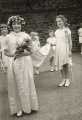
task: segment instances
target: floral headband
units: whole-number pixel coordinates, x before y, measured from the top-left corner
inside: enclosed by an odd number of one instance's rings
[[[17,16],[13,16],[9,17],[7,24],[9,27],[12,27],[12,23],[20,23],[21,25],[25,25],[25,21],[24,18],[23,18],[18,15]]]

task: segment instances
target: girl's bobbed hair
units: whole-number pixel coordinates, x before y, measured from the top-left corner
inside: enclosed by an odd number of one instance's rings
[[[58,15],[57,14],[56,19],[59,18],[61,18],[64,23],[65,27],[68,27],[69,26],[67,18],[63,15]]]

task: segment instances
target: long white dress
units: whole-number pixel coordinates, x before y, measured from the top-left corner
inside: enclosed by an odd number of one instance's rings
[[[67,34],[70,36],[71,36],[71,32],[69,28],[65,28],[63,29],[57,29],[55,33],[56,41],[56,56],[55,60],[56,70],[61,70],[64,64],[69,64],[69,58],[70,60],[69,55],[70,51],[68,50],[70,49],[69,46],[69,41],[67,37],[66,36],[66,32],[67,30]]]
[[[4,51],[5,46],[6,36],[1,35],[0,38],[0,44],[2,56],[2,60],[4,67],[7,67],[8,63],[8,58],[9,57],[5,56]]]
[[[9,101],[10,113],[12,114],[16,113],[20,110],[24,111],[26,113],[30,113],[32,109],[33,110],[36,110],[37,112],[38,108],[38,103],[36,91],[34,82],[33,73],[33,68],[32,61],[30,56],[24,56],[19,58],[18,57],[15,61],[13,57],[8,57],[9,62],[8,63],[8,95]],[[28,38],[30,39],[29,35],[24,32],[17,33],[17,34],[13,32],[11,32],[7,37],[5,49],[7,49],[9,53],[10,55],[11,53],[11,55],[15,53],[17,45],[22,43],[24,39],[28,39]]]

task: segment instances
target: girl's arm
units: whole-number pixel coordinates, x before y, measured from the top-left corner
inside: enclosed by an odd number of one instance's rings
[[[40,49],[40,41],[38,39],[38,46]]]
[[[0,59],[2,59],[2,52],[1,45],[1,41],[0,43]]]
[[[69,47],[71,53],[72,50],[72,41],[71,34],[71,30],[68,35]]]
[[[69,49],[71,53],[72,48],[72,44],[71,33],[70,29],[66,29],[65,31],[65,35],[69,45]]]
[[[48,37],[47,40],[47,44],[50,44],[50,41]]]

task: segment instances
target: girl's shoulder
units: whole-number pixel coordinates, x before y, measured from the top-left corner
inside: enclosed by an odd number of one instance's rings
[[[4,38],[2,37],[4,36],[0,35],[0,39]]]
[[[79,28],[78,31],[81,32],[82,32],[82,28]]]
[[[56,29],[55,34],[55,35],[60,33],[60,29]]]
[[[26,39],[31,39],[30,35],[29,34],[25,32],[21,32],[21,35]]]
[[[9,37],[14,36],[16,34],[12,31],[5,36]]]
[[[11,32],[5,36],[8,38],[12,38],[10,37],[14,36],[14,32]]]
[[[47,42],[51,40],[51,37],[48,37],[47,40]]]
[[[56,28],[55,33],[59,31],[59,29],[57,29]]]
[[[67,34],[71,35],[71,32],[70,28],[66,27],[64,28],[64,32],[69,33]]]
[[[68,27],[64,28],[69,32],[71,32],[70,28]]]

